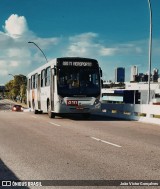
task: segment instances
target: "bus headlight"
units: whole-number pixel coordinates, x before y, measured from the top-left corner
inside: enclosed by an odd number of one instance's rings
[[[100,103],[100,102],[97,98],[94,103],[94,105],[96,105]]]
[[[64,104],[64,99],[59,97],[59,102],[60,104]]]
[[[94,105],[96,109],[100,109],[101,107],[101,101],[100,103],[99,99],[96,99],[94,103]]]

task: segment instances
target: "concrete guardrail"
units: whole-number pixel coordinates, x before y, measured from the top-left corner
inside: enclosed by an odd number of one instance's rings
[[[103,100],[102,103],[102,112],[97,114],[100,115],[105,116],[118,118],[130,120],[142,121],[142,122],[158,124],[160,125],[160,105],[156,105],[140,104],[119,104],[105,103]]]

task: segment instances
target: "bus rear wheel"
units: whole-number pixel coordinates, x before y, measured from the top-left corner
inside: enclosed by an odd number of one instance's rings
[[[34,114],[38,114],[39,113],[38,110],[34,109]]]

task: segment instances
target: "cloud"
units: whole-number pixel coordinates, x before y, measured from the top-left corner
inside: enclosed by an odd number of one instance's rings
[[[27,22],[24,16],[19,16],[16,14],[12,14],[5,22],[5,26],[3,26],[4,29],[7,34],[12,37],[15,38],[19,37],[26,34],[28,32],[29,32],[27,24]]]
[[[131,53],[139,54],[143,53],[144,43],[146,42],[142,41],[140,42],[136,41],[131,43],[132,42],[130,42],[123,44],[108,45],[106,42],[101,39],[97,33],[89,32],[88,33],[84,33],[77,35],[69,37],[68,45],[67,50],[65,54],[69,56],[83,56],[106,57],[118,55],[124,55],[133,54]]]
[[[29,29],[26,18],[24,16],[20,16],[16,14],[13,14],[9,16],[9,18],[3,23],[6,23],[2,26],[4,31],[0,31],[0,83],[4,83],[8,81],[10,79],[8,76],[9,73],[13,74],[22,74],[26,75],[28,73],[33,69],[44,63],[41,52],[33,45],[32,44],[28,44],[28,40],[33,41],[43,49],[44,51],[52,48],[59,43],[60,39],[60,38],[55,37],[47,38],[41,38],[37,36],[31,31]]]
[[[18,62],[16,61],[10,61],[10,62],[9,66],[12,67],[17,67],[18,66]]]
[[[76,36],[69,37],[69,46],[68,46],[66,54],[72,56],[90,56],[88,57],[110,56],[116,54],[117,51],[118,53],[118,49],[117,48],[113,48],[107,47],[104,45],[102,43],[99,39],[99,35],[97,33],[87,32],[89,33],[85,33],[78,35],[74,35]]]
[[[69,37],[68,45],[66,55],[71,56],[88,56],[93,53],[93,52],[97,50],[95,49],[97,45],[98,44],[94,43],[95,37],[96,39],[98,35],[96,33],[88,32],[89,33],[85,33]]]
[[[38,45],[39,43],[40,45],[40,47],[43,48],[48,48],[52,46],[57,45],[60,41],[62,39],[54,37],[49,38],[45,38],[33,37],[33,39],[30,35],[31,40],[29,41],[32,41]]]
[[[102,46],[99,51],[99,52],[101,56],[107,56],[120,55],[124,55],[133,54],[131,53],[136,54],[141,54],[143,53],[144,43],[143,45],[138,44],[138,42],[134,42],[131,44],[132,43],[124,44],[117,44],[113,46],[115,47],[107,47],[109,48]]]
[[[116,54],[117,51],[118,53],[118,49],[116,48],[109,48],[101,47],[100,52],[99,50],[100,55],[105,56],[110,56]]]

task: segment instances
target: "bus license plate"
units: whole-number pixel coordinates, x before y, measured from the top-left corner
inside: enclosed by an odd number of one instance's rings
[[[80,105],[75,108],[78,110],[83,110],[84,108],[84,106]]]

